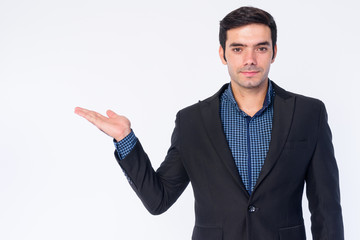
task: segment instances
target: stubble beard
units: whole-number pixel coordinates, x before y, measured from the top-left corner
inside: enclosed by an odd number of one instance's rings
[[[235,80],[234,78],[234,82],[242,88],[252,90],[250,89],[255,89],[260,87],[261,86],[267,81],[268,77],[263,75],[261,76],[248,77],[244,76],[239,76],[242,74],[241,71],[239,71],[237,76]],[[261,75],[263,73],[262,68],[258,73],[257,75]],[[258,78],[261,77],[260,79]]]

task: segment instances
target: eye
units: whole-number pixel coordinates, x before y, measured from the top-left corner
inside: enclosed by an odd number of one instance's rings
[[[241,52],[243,50],[240,48],[233,48],[232,50],[235,52]]]
[[[269,49],[266,47],[259,47],[257,50],[257,51],[261,52],[265,52]]]

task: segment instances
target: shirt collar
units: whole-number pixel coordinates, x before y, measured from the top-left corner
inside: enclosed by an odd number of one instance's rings
[[[261,114],[266,108],[270,106],[273,100],[273,98],[275,94],[272,84],[270,80],[268,80],[268,88],[267,93],[265,97],[262,109],[258,111],[255,115],[255,116]],[[228,100],[229,101],[236,106],[238,110],[240,110],[243,114],[247,116],[246,113],[241,110],[238,105],[235,99],[232,91],[231,84],[229,84],[227,89],[226,89],[224,93]]]

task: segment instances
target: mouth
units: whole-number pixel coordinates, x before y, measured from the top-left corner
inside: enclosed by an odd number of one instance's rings
[[[258,73],[260,72],[256,71],[242,71],[241,73],[247,77],[251,77],[254,76]]]

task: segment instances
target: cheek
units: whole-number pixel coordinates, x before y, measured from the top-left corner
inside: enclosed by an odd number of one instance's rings
[[[270,57],[268,56],[269,57],[265,57],[261,59],[261,67],[265,69],[269,69],[272,63],[273,63],[273,58],[272,60],[270,55]]]
[[[229,74],[232,75],[234,75],[237,71],[236,70],[236,66],[228,62],[227,66]]]
[[[238,68],[233,65],[227,65],[228,71],[228,73],[231,79],[236,80],[234,79],[239,79],[240,77],[238,73]]]
[[[230,68],[235,70],[236,69],[240,67],[241,67],[241,61],[242,63],[240,56],[236,56],[236,57],[232,55],[231,54],[227,60],[227,64],[229,67]]]

